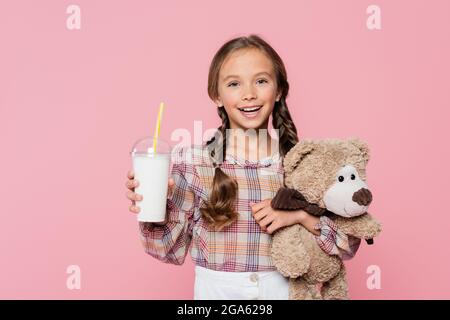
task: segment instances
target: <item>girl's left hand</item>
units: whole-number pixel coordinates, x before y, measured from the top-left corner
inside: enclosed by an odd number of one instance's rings
[[[286,211],[276,210],[271,207],[271,199],[266,199],[258,203],[250,203],[253,216],[258,224],[259,224],[262,230],[270,234],[279,229],[286,226],[290,226],[297,223],[300,223],[302,215],[305,212],[301,210],[295,211]]]

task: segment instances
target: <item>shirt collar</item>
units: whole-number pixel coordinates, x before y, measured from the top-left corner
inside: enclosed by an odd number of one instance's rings
[[[246,167],[251,167],[255,168],[262,167],[268,167],[272,165],[272,164],[279,163],[281,159],[279,152],[276,152],[270,156],[254,161],[248,160],[240,157],[236,157],[231,154],[226,154],[225,161],[229,162],[230,163],[240,165]]]

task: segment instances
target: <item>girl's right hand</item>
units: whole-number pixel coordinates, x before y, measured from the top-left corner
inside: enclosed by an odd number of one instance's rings
[[[134,192],[136,187],[140,185],[138,180],[134,178],[134,171],[130,170],[127,175],[128,180],[126,182],[126,186],[128,190],[126,194],[126,196],[130,201],[131,199],[131,206],[129,207],[129,211],[136,214],[140,212],[140,207],[136,206],[136,201],[141,201],[143,198],[143,196]],[[171,196],[172,194],[175,183],[173,179],[174,178],[169,178],[168,183],[168,195]]]

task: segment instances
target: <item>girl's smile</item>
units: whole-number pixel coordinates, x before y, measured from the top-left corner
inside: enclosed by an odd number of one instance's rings
[[[238,108],[245,117],[249,119],[254,118],[258,115],[262,107],[262,105],[258,105],[254,106],[244,106],[240,108]]]

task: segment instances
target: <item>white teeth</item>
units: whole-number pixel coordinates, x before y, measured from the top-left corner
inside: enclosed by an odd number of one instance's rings
[[[260,106],[256,107],[248,108],[239,108],[239,110],[244,111],[245,111],[249,112],[258,110],[258,109],[262,107]]]

